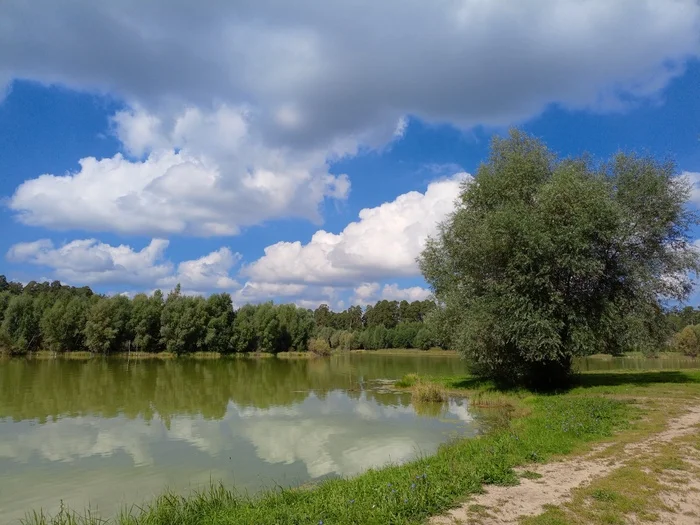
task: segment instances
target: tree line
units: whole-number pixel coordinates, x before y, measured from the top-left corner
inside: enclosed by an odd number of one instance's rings
[[[200,352],[216,352],[224,354],[254,352],[276,353],[290,351],[304,352],[310,350],[323,354],[335,349],[426,348],[439,344],[425,321],[434,304],[430,301],[382,301],[364,308],[354,305],[342,312],[333,312],[325,303],[314,311],[291,304],[275,304],[271,302],[234,308],[230,295],[225,293],[213,294],[208,297],[182,295],[179,285],[165,296],[159,289],[150,295],[138,294],[131,298],[122,295],[106,296],[94,293],[88,286],[78,288],[62,284],[58,281],[38,283],[33,281],[24,286],[0,276],[0,352],[23,354],[40,350],[59,352],[84,351],[101,354],[129,351],[154,353],[164,351],[176,354]]]

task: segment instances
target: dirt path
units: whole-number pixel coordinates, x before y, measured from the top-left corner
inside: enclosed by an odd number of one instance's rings
[[[494,525],[517,524],[523,517],[540,515],[547,505],[560,505],[570,500],[572,490],[589,484],[592,480],[603,477],[624,466],[632,459],[646,453],[652,454],[656,446],[676,440],[697,432],[700,424],[700,405],[695,405],[681,416],[670,421],[665,430],[642,441],[627,445],[622,453],[612,458],[601,457],[601,453],[612,444],[601,445],[585,456],[547,464],[528,466],[527,470],[541,476],[536,479],[521,478],[518,486],[488,486],[485,493],[473,497],[461,507],[452,510],[447,515],[434,517],[429,521],[430,525],[452,525],[465,524]],[[682,496],[671,491],[664,491],[662,498],[667,506],[675,511],[662,512],[657,523],[671,523],[680,525],[700,523],[700,516],[683,514],[700,508],[700,479],[695,476],[687,480]],[[696,456],[684,458],[692,464],[698,462]]]

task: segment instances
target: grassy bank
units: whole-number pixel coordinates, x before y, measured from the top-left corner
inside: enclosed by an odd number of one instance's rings
[[[512,417],[479,438],[455,441],[441,447],[436,454],[406,464],[369,471],[354,478],[325,481],[312,488],[275,490],[251,498],[237,494],[222,487],[184,497],[169,494],[162,496],[143,508],[127,510],[109,522],[117,525],[214,524],[420,524],[430,515],[438,514],[482,489],[483,484],[514,484],[519,481],[513,467],[585,450],[596,442],[613,439],[620,443],[661,428],[666,419],[682,410],[683,403],[700,394],[700,372],[680,372],[620,373],[582,374],[577,386],[566,392],[555,395],[542,395],[525,391],[500,392],[490,384],[467,377],[420,379],[425,383],[439,384],[444,390],[481,399],[484,406],[508,404]],[[94,517],[75,515],[67,511],[54,518],[38,515],[28,518],[27,524],[63,525],[105,523]]]

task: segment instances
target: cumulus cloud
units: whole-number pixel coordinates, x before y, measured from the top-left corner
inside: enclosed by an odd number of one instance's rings
[[[341,233],[335,234],[320,230],[315,233],[309,243],[293,242],[280,242],[265,248],[263,257],[243,268],[242,273],[255,281],[264,282],[307,284],[352,284],[362,280],[388,278],[396,276],[414,276],[419,274],[416,258],[422,249],[428,236],[436,231],[437,225],[453,208],[462,182],[470,178],[467,174],[461,173],[451,178],[431,183],[424,193],[414,191],[401,195],[394,200],[376,207],[360,210],[358,221],[350,223]]]
[[[330,174],[329,164],[338,157],[380,147],[404,135],[408,115],[429,122],[449,123],[464,128],[476,125],[501,126],[533,117],[552,104],[575,109],[617,110],[638,99],[657,96],[672,78],[680,74],[686,61],[700,55],[700,5],[694,0],[533,0],[529,2],[466,0],[400,0],[321,3],[309,0],[291,3],[278,0],[216,2],[196,7],[180,2],[123,0],[119,4],[78,0],[66,5],[46,0],[5,0],[0,6],[0,82],[25,79],[112,95],[126,104],[113,118],[114,130],[131,158],[82,159],[77,173],[42,175],[19,186],[9,204],[23,223],[56,228],[147,234],[232,235],[243,227],[279,217],[300,217],[320,222],[319,208],[326,198],[345,199],[350,185],[347,177]]]
[[[41,239],[36,241],[17,243],[9,249],[6,256],[10,262],[25,263],[48,268],[51,274],[49,279],[56,279],[75,285],[109,285],[114,292],[132,296],[137,292],[156,288],[171,289],[179,283],[184,294],[205,294],[217,291],[230,292],[236,306],[270,300],[281,302],[292,302],[302,307],[315,309],[319,304],[325,303],[336,309],[342,309],[344,304],[342,296],[351,289],[347,286],[327,286],[311,284],[248,281],[241,285],[233,276],[241,260],[241,254],[232,252],[228,247],[222,247],[204,256],[174,264],[166,258],[165,252],[169,244],[168,240],[154,239],[140,250],[127,245],[114,246],[91,239],[75,240],[56,247],[50,239]],[[355,298],[358,304],[368,304],[381,298],[414,300],[427,297],[427,290],[417,287],[402,289],[396,284],[385,285],[381,291],[378,283],[359,285],[355,290]],[[372,294],[360,292],[368,285]],[[131,287],[127,293],[123,291],[124,287]]]
[[[426,300],[431,296],[431,291],[421,286],[416,286],[405,288],[400,288],[398,284],[386,284],[382,287],[380,283],[375,282],[371,283],[364,283],[354,288],[351,301],[353,304],[364,305],[373,304],[382,299],[399,301],[406,300],[410,302]]]
[[[690,172],[686,171],[681,174],[681,177],[684,177],[690,185],[691,189],[690,197],[690,201],[696,205],[700,207],[700,172]]]
[[[68,282],[83,284],[116,284],[149,285],[171,274],[173,270],[172,264],[163,260],[164,253],[169,243],[166,239],[154,239],[145,247],[138,251],[126,245],[112,246],[93,239],[75,240],[57,247],[49,239],[19,243],[12,246],[6,256],[11,262],[26,263],[44,266],[52,269],[58,279]]]
[[[400,0],[321,3],[311,0],[290,3],[278,0],[214,2],[195,7],[186,3],[122,1],[115,5],[80,0],[66,6],[47,0],[34,1],[6,0],[1,6],[0,78],[25,78],[84,89],[113,92],[155,108],[177,101],[193,105],[208,104],[212,100],[252,104],[265,110],[260,124],[269,140],[306,145],[323,143],[330,137],[354,135],[373,127],[383,127],[392,135],[401,116],[410,114],[429,121],[449,121],[462,125],[507,123],[534,115],[552,102],[575,108],[616,109],[631,97],[656,95],[682,68],[684,60],[699,53],[700,7],[695,0],[536,0],[514,3],[508,0],[439,0],[429,4],[416,0]]]
[[[15,244],[8,250],[7,259],[13,262],[33,264],[50,268],[56,278],[68,283],[80,285],[108,285],[148,287],[173,287],[179,282],[185,290],[197,293],[215,290],[228,290],[239,285],[229,274],[240,260],[240,255],[224,247],[198,259],[184,261],[175,266],[164,258],[165,251],[169,244],[168,240],[154,239],[145,247],[138,251],[127,245],[112,246],[93,239],[75,240],[57,247],[48,238],[36,241]]]
[[[118,112],[114,119],[116,132],[127,151],[136,156],[136,161],[119,154],[105,159],[85,158],[80,160],[78,172],[61,175],[46,174],[23,183],[16,190],[9,204],[23,223],[59,229],[77,229],[158,235],[182,233],[196,235],[230,235],[239,233],[241,227],[280,217],[301,217],[320,223],[319,206],[325,198],[346,199],[350,186],[347,176],[328,174],[327,151],[295,151],[289,148],[264,147],[249,129],[251,116],[243,109],[220,106],[208,113],[190,107],[167,122],[143,110]]]

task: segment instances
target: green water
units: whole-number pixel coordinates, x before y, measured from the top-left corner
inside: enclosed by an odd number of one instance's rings
[[[440,375],[465,373],[463,361],[451,356],[387,356],[356,354],[320,359],[298,360],[269,359],[140,361],[108,360],[0,360],[0,520],[3,524],[23,517],[26,510],[42,508],[54,513],[62,501],[76,509],[89,506],[107,516],[128,503],[142,503],[167,488],[182,492],[218,481],[252,492],[266,486],[298,484],[331,476],[352,475],[374,466],[411,459],[420,453],[429,453],[453,435],[474,435],[478,427],[464,400],[453,399],[440,410],[414,409],[409,396],[387,390],[382,380],[395,379],[409,372]]]

